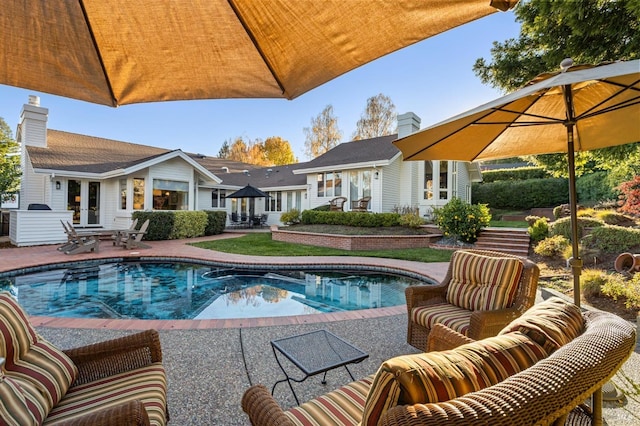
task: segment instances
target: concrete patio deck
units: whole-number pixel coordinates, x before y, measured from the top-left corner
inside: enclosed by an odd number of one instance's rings
[[[251,384],[262,383],[269,387],[283,376],[273,356],[269,341],[275,339],[325,327],[369,353],[369,358],[349,368],[356,379],[375,372],[382,361],[396,355],[417,352],[406,341],[406,315],[404,305],[396,308],[352,312],[345,314],[326,314],[254,320],[151,321],[125,320],[75,320],[33,317],[39,333],[56,345],[65,348],[79,346],[129,334],[138,329],[159,328],[169,383],[168,394],[172,425],[248,425],[248,419],[239,406],[242,394]],[[351,264],[395,267],[423,274],[438,280],[445,275],[447,263],[430,264],[383,259],[340,257],[304,258],[241,256],[200,249],[186,244],[190,241],[151,242],[152,249],[129,252],[108,243],[102,244],[101,252],[69,256],[57,251],[55,246],[0,249],[0,272],[39,265],[97,258],[156,256],[178,258],[182,257],[247,264]],[[627,394],[623,403],[606,402],[604,411],[605,425],[640,425],[640,344],[612,381]],[[343,368],[329,372],[326,385],[320,384],[320,377],[314,377],[301,384],[294,385],[300,401],[310,399],[351,380]],[[276,398],[284,408],[296,404],[287,386],[281,384],[276,389]],[[237,235],[226,233],[213,238],[228,238]],[[539,298],[546,297],[547,292],[541,292]]]

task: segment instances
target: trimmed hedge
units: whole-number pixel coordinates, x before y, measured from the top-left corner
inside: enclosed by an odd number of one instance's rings
[[[522,167],[518,168],[482,171],[483,183],[490,183],[500,181],[529,180],[530,179],[544,179],[549,177],[546,171],[539,167]]]
[[[589,246],[601,250],[608,253],[621,253],[636,248],[640,248],[640,229],[630,228],[612,225],[605,225],[592,230],[590,236],[584,240]]]
[[[520,181],[500,181],[489,183],[473,183],[472,190],[472,204],[486,204],[492,208],[503,209],[526,210],[537,207],[552,207],[568,202],[569,196],[568,183],[567,179],[561,178],[547,178],[545,179],[531,179]]]
[[[215,235],[223,233],[226,225],[227,215],[226,211],[216,211],[206,210],[205,212],[208,218],[207,223],[205,230],[204,235],[208,236],[211,235]]]
[[[301,224],[322,224],[367,227],[379,227],[400,226],[400,214],[396,213],[374,213],[352,212],[331,212],[311,210],[304,210],[301,215]]]
[[[226,221],[226,212],[186,211],[135,211],[132,216],[133,219],[138,219],[138,223],[144,223],[147,219],[151,222],[143,239],[153,241],[174,239],[189,238],[206,235],[210,235],[223,232]],[[215,218],[213,223],[210,223],[210,218]]]
[[[571,241],[571,217],[563,217],[550,224],[549,231],[551,235],[561,235]],[[578,235],[581,239],[585,234],[585,228],[595,228],[604,226],[604,222],[600,220],[587,217],[577,217]]]

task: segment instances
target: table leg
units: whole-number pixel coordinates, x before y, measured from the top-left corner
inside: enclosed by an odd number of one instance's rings
[[[280,368],[284,374],[286,378],[278,381],[273,385],[271,392],[272,396],[273,396],[277,384],[287,381],[285,382],[287,382],[296,402],[297,405],[300,405],[299,401],[291,383],[291,380],[297,381],[294,379],[290,378],[288,374],[284,368],[279,360],[275,347],[272,346],[272,351],[273,349],[274,356]]]

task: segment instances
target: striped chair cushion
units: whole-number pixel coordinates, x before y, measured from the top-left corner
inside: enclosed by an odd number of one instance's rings
[[[472,311],[455,306],[448,303],[440,303],[427,306],[413,308],[411,312],[411,319],[413,323],[418,324],[426,328],[431,329],[436,324],[442,324],[466,336],[469,327]]]
[[[307,426],[356,425],[360,422],[362,415],[366,398],[371,386],[373,379],[372,375],[358,381],[351,383],[317,398],[306,402],[299,406],[288,410],[286,414],[294,424]]]
[[[547,357],[547,353],[540,345],[521,333],[516,332],[463,345],[453,350],[409,355],[393,358],[383,363],[377,372],[365,404],[362,425],[372,426],[377,424],[386,411],[395,406],[443,402],[496,384]]]
[[[447,291],[446,300],[453,305],[473,311],[483,311],[507,308],[512,305],[522,273],[524,265],[520,260],[512,258],[491,257],[467,252],[462,250],[455,252],[451,261],[452,267],[452,276]]]
[[[500,334],[510,333],[514,331],[519,331],[527,335],[541,345],[550,353],[573,340],[583,332],[585,327],[584,320],[579,307],[558,297],[552,297],[532,307],[502,330]]]
[[[0,409],[0,424],[4,425],[19,426],[42,424],[46,414],[43,407],[46,406],[46,400],[34,385],[27,381],[0,373]]]
[[[0,292],[0,357],[6,357],[5,371],[12,376],[32,383],[44,395],[46,404],[43,408],[45,413],[49,412],[63,397],[78,374],[78,370],[71,360],[61,351],[37,334],[28,321],[27,315],[8,292]]]
[[[60,402],[49,414],[44,424],[53,425],[76,419],[90,412],[103,408],[110,407],[133,400],[141,400],[148,413],[151,425],[158,426],[165,425],[167,421],[165,412],[166,402],[166,377],[164,369],[160,363],[155,363],[144,367],[71,388]]]

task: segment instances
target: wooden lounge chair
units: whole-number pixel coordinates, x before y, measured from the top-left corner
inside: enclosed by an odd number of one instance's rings
[[[118,231],[115,231],[111,238],[113,239],[113,245],[118,247],[121,243],[121,241],[123,234],[120,230],[116,230]],[[130,226],[126,231],[135,231],[136,225],[137,227],[138,220],[136,217],[132,222]]]
[[[64,221],[60,220],[61,223],[65,233],[67,237],[67,242],[58,247],[57,250],[60,251],[65,252],[65,251],[70,249],[76,245],[76,240],[75,242],[74,237],[71,231],[67,225]]]
[[[146,232],[149,225],[149,219],[147,219],[142,225],[139,230],[127,231],[125,236],[121,237],[121,243],[122,247],[128,250],[139,248],[150,248],[150,246],[146,244],[142,243],[142,239]]]
[[[367,212],[368,210],[368,206],[371,199],[371,198],[372,197],[368,196],[360,199],[359,200],[355,200],[351,202],[351,211],[360,212]]]
[[[65,245],[64,253],[68,255],[76,254],[94,251],[95,252],[99,252],[99,241],[100,233],[80,233],[69,223],[67,223],[67,229],[69,233],[70,242]]]
[[[344,203],[348,200],[346,199],[348,198],[340,196],[342,197],[337,197],[329,201],[330,209],[330,211],[343,211],[344,209]]]

